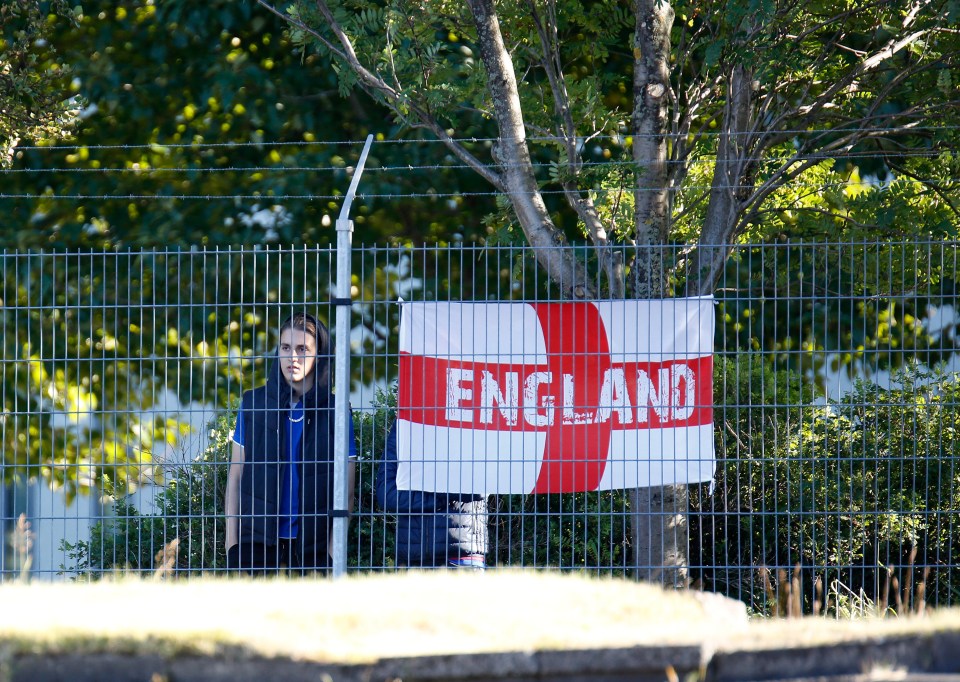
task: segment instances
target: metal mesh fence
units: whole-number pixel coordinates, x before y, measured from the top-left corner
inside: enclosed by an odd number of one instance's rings
[[[713,433],[717,462],[711,482],[647,490],[486,496],[480,505],[449,495],[406,511],[385,507],[376,486],[397,401],[399,301],[554,303],[562,294],[543,274],[530,247],[361,247],[353,253],[350,391],[356,450],[355,501],[345,549],[349,571],[395,570],[408,563],[397,547],[449,545],[433,534],[435,512],[486,535],[483,558],[487,566],[574,570],[687,584],[742,599],[758,611],[775,611],[787,585],[793,608],[847,614],[884,605],[900,608],[957,604],[957,524],[960,385],[955,370],[957,244],[913,243],[745,244],[734,248],[715,293],[716,329],[713,364]],[[225,570],[225,499],[238,407],[243,392],[267,383],[281,321],[290,314],[309,311],[333,330],[336,253],[330,249],[286,248],[100,252],[5,252],[2,256],[2,455],[0,579],[94,579],[113,571],[186,577]],[[661,263],[666,296],[682,296],[685,249],[680,245],[645,253]],[[595,291],[607,291],[596,248],[569,248]],[[628,265],[639,251],[618,249]],[[664,535],[637,530],[654,526]]]

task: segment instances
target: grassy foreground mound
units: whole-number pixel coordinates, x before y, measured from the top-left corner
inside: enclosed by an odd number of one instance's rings
[[[472,573],[436,571],[345,578],[341,580],[200,580],[163,582],[122,580],[85,584],[0,584],[0,658],[18,654],[94,652],[209,655],[240,650],[253,656],[284,657],[296,660],[350,664],[397,657],[486,652],[635,647],[647,645],[704,645],[718,649],[797,645],[903,632],[960,628],[960,612],[942,612],[920,619],[838,621],[810,618],[791,621],[749,620],[742,604],[715,595],[693,592],[667,592],[648,584],[570,574],[503,571]]]

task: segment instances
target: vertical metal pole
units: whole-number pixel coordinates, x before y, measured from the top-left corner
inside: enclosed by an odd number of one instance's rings
[[[347,503],[349,498],[347,473],[349,446],[349,431],[350,353],[349,340],[351,305],[351,257],[353,222],[348,216],[373,138],[372,134],[368,135],[342,207],[340,215],[336,222],[337,238],[335,368],[335,422],[334,477],[333,566],[333,578],[339,578],[346,574],[347,556],[347,534],[349,521]]]

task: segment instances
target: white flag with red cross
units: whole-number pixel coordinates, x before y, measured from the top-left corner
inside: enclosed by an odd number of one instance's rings
[[[576,492],[710,481],[714,472],[712,393],[714,318],[713,297],[674,299],[563,303],[403,303],[400,330],[400,372],[398,392],[398,489],[454,493],[509,494]]]

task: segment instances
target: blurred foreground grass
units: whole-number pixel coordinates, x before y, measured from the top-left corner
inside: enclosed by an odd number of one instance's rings
[[[922,618],[835,620],[821,618],[748,620],[742,604],[692,591],[666,592],[655,586],[616,579],[530,571],[489,571],[485,573],[431,571],[317,580],[262,580],[218,579],[164,582],[124,579],[88,584],[0,584],[0,651],[8,655],[29,652],[73,653],[94,652],[213,655],[227,651],[331,663],[363,663],[391,657],[508,651],[611,648],[651,645],[707,644],[717,649],[791,646],[900,633],[960,628],[960,611],[935,612]]]

